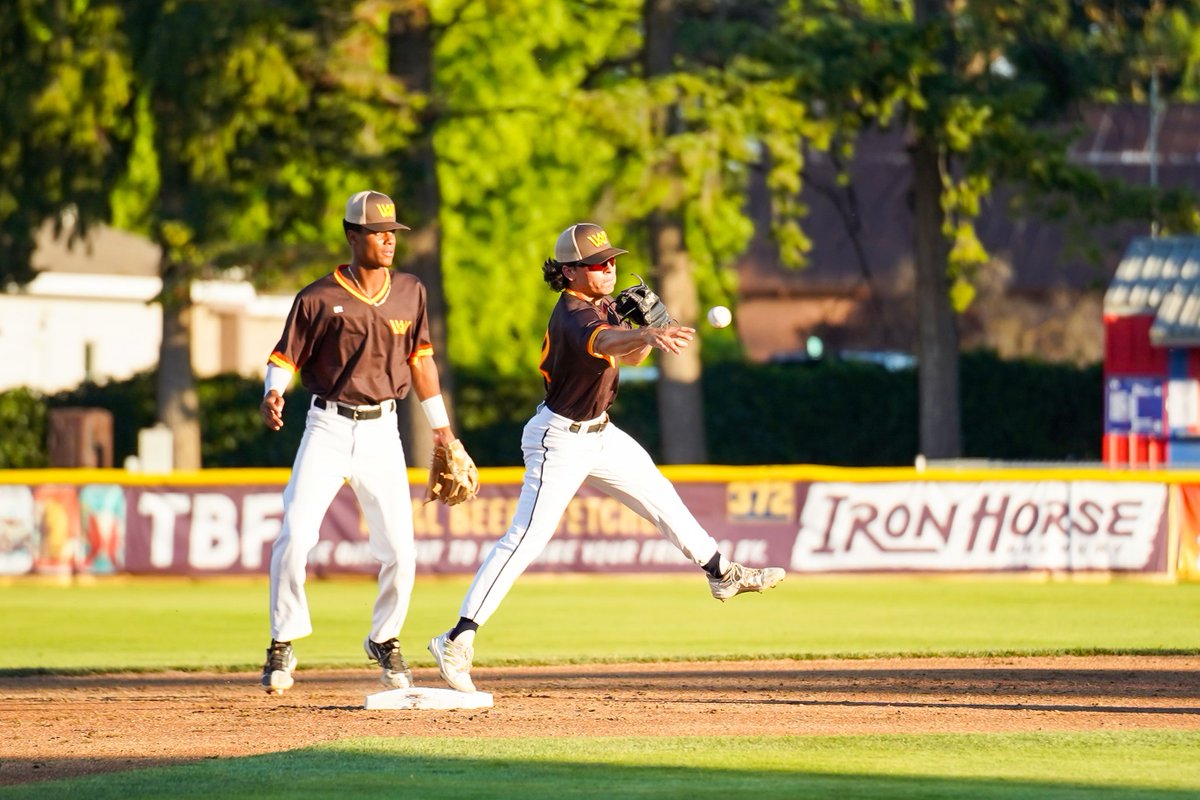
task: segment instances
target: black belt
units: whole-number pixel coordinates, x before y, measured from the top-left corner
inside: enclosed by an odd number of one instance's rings
[[[335,408],[338,415],[354,420],[370,420],[380,418],[383,412],[383,405],[360,407],[347,406],[336,402],[331,403],[318,396],[314,401],[314,405],[321,409],[325,409],[332,404]]]
[[[596,433],[604,430],[609,422],[607,418],[602,421],[591,425],[584,429],[582,429],[582,423],[576,422],[569,426],[568,430],[572,433],[578,433],[582,431],[586,433]]]

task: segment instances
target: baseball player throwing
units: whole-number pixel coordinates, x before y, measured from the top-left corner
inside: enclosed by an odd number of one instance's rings
[[[406,463],[398,431],[396,404],[413,386],[432,427],[435,446],[456,443],[442,398],[430,338],[424,285],[413,275],[392,271],[397,231],[409,229],[396,221],[394,202],[385,194],[362,190],[347,200],[343,229],[351,251],[351,261],[307,286],[296,295],[279,341],[269,359],[260,414],[271,430],[282,428],[283,395],[295,371],[313,397],[287,489],[281,533],[273,544],[270,572],[270,641],[261,681],[267,693],[279,694],[292,687],[296,663],[291,642],[313,632],[304,587],[308,554],[318,542],[319,526],[336,494],[347,481],[355,492],[368,528],[370,553],[380,562],[377,598],[364,648],[370,660],[381,666],[381,682],[391,688],[408,688],[412,679],[397,639],[407,613],[414,580],[416,560],[411,502],[406,480]]]
[[[522,445],[525,469],[522,489],[512,525],[485,557],[461,605],[459,622],[449,631],[432,639],[428,647],[448,685],[465,693],[476,690],[470,675],[476,630],[492,616],[516,580],[546,547],[574,493],[585,483],[617,499],[653,523],[688,558],[705,570],[713,597],[723,601],[746,591],[758,592],[776,585],[786,576],[781,568],[752,569],[728,561],[718,550],[717,541],[703,529],[643,447],[610,421],[607,411],[616,397],[620,364],[639,365],[653,349],[674,355],[690,345],[696,330],[678,325],[634,327],[617,316],[612,297],[616,276],[615,257],[628,251],[612,247],[604,230],[595,224],[583,223],[570,226],[558,237],[554,256],[543,265],[544,280],[561,295],[550,317],[543,345],[540,367],[546,391],[545,399],[523,430]]]

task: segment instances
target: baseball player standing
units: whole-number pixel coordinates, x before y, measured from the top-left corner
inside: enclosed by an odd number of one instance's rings
[[[408,610],[416,570],[413,522],[405,459],[399,435],[396,404],[414,387],[432,428],[435,446],[454,442],[430,339],[425,287],[414,275],[392,271],[397,231],[409,229],[396,221],[394,202],[384,194],[366,190],[349,197],[342,226],[351,251],[351,261],[305,287],[296,295],[280,340],[269,358],[260,415],[271,430],[282,428],[283,394],[296,371],[313,398],[290,478],[285,490],[282,531],[273,544],[270,572],[270,642],[261,682],[268,693],[279,694],[292,687],[296,663],[291,642],[313,632],[304,588],[308,554],[318,542],[319,527],[337,492],[347,481],[355,492],[368,528],[370,552],[381,564],[369,635],[363,643],[368,657],[382,668],[381,682],[391,688],[409,688],[412,678],[397,639]]]
[[[620,364],[639,365],[653,348],[672,355],[681,352],[693,340],[695,329],[677,325],[635,328],[615,314],[612,296],[616,276],[615,257],[628,251],[612,247],[603,228],[586,222],[570,226],[557,239],[554,258],[545,262],[542,275],[553,291],[562,292],[547,325],[540,366],[546,390],[545,399],[523,430],[522,445],[526,473],[512,525],[485,557],[461,605],[459,621],[451,630],[432,639],[428,647],[448,685],[465,693],[476,690],[470,675],[476,630],[492,616],[515,581],[546,547],[576,490],[585,483],[617,499],[654,524],[688,558],[705,570],[713,597],[723,601],[746,591],[758,592],[776,585],[786,576],[781,568],[752,569],[728,561],[718,550],[717,541],[703,529],[643,447],[610,421],[607,413],[617,393]]]

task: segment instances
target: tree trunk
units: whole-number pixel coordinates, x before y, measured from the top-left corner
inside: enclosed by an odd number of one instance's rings
[[[941,166],[936,146],[919,133],[910,147],[910,157],[913,167],[914,221],[914,246],[918,339],[919,445],[921,453],[928,458],[956,458],[961,456],[958,332],[949,294],[948,265],[949,244],[942,229],[944,217],[941,205],[942,181]]]
[[[917,124],[908,148],[913,169],[914,245],[918,339],[919,450],[926,458],[957,458],[962,455],[959,395],[959,346],[956,320],[949,294],[949,244],[943,231],[944,215],[941,203],[944,167],[935,140]],[[946,0],[918,0],[914,5],[914,18],[921,25],[943,20],[952,13]],[[956,44],[951,25],[947,24],[945,41],[939,57],[948,71],[953,69]]]
[[[672,464],[707,462],[699,340],[678,355],[660,354],[657,395],[663,462]],[[655,268],[655,288],[672,314],[680,323],[694,327],[697,319],[697,292],[684,240],[682,223],[677,214],[661,212],[651,216],[649,223],[651,258]],[[643,9],[645,40],[643,57],[646,80],[670,73],[672,66],[676,15],[675,0],[646,0]],[[656,126],[659,136],[666,137],[676,132],[674,108],[660,109]]]
[[[657,396],[663,458],[664,463],[679,464],[707,463],[707,456],[701,376],[700,348],[698,340],[680,354],[660,354]],[[650,222],[652,259],[657,266],[656,289],[675,318],[683,324],[695,327],[697,319],[697,293],[692,274],[690,260],[684,247],[682,226],[674,219],[657,215]]]
[[[197,470],[202,467],[199,404],[191,356],[191,308],[189,283],[177,265],[164,262],[160,270],[163,282],[162,319],[162,335],[156,379],[156,397],[158,421],[170,429],[173,436],[173,467],[179,470]]]
[[[433,141],[437,119],[430,113],[410,155],[400,164],[406,184],[411,193],[402,205],[409,210],[411,218],[403,221],[414,229],[404,236],[407,246],[406,269],[421,279],[426,289],[430,331],[444,399],[453,425],[454,417],[454,381],[447,348],[446,305],[440,253],[440,192],[437,177],[437,158]],[[389,17],[389,72],[402,80],[409,91],[431,94],[433,90],[433,32],[427,3],[415,2]],[[406,458],[410,466],[429,466],[432,452],[431,430],[414,393],[401,406],[400,423]]]

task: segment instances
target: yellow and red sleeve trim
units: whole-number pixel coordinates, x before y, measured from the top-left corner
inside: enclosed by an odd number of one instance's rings
[[[390,291],[390,271],[386,272],[384,284],[374,296],[368,296],[363,294],[348,273],[349,265],[341,265],[333,272],[334,280],[356,298],[371,305],[376,305],[386,297]]]
[[[417,360],[423,357],[431,357],[435,354],[432,345],[425,345],[417,348],[410,356],[408,360],[408,364],[415,364]]]
[[[604,360],[612,367],[616,367],[616,362],[615,358],[595,351],[594,346],[595,341],[601,331],[614,327],[606,324],[601,324],[594,329],[587,342],[587,352],[594,357]]]
[[[281,353],[276,351],[271,354],[268,359],[268,363],[287,370],[293,374],[297,371],[297,367]]]
[[[539,364],[539,371],[547,384],[551,384],[551,378],[545,367],[548,358],[550,346],[548,329],[544,335]]]

